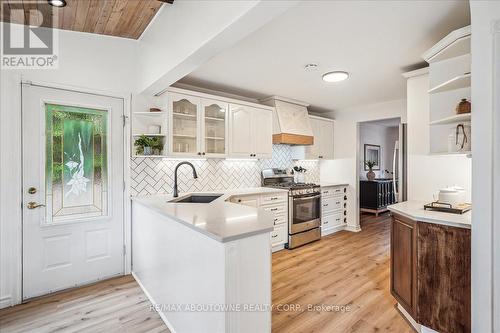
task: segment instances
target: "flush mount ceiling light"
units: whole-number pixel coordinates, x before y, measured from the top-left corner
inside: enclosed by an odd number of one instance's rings
[[[49,5],[56,7],[65,7],[67,4],[65,0],[49,0],[47,1]]]
[[[338,82],[346,80],[349,76],[349,73],[344,71],[334,71],[326,73],[322,76],[322,79],[326,82]]]

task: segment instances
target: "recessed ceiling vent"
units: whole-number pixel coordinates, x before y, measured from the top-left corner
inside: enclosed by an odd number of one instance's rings
[[[303,145],[311,145],[314,143],[314,139],[307,108],[310,105],[297,101],[277,96],[273,96],[260,101],[261,103],[275,107],[273,118],[273,143],[276,144]]]

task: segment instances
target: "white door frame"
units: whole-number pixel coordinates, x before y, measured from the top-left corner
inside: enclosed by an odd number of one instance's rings
[[[124,120],[125,124],[123,132],[124,174],[124,180],[123,215],[124,219],[123,224],[123,241],[126,251],[123,260],[124,274],[131,274],[131,211],[130,188],[130,158],[131,148],[130,125],[131,104],[132,94],[111,92],[52,83],[31,81],[21,79],[19,83],[19,87],[22,96],[22,85],[26,84],[37,87],[56,89],[73,92],[89,94],[122,99],[124,107]],[[15,282],[17,292],[11,303],[18,304],[22,302],[22,291],[23,277],[22,273],[23,265],[22,259],[23,235],[22,227],[18,236],[20,246],[17,254],[18,266],[20,269],[16,272],[17,278]],[[22,194],[23,179],[20,179],[19,188]],[[21,117],[23,117],[25,110],[22,109],[22,104],[20,104],[21,112]],[[20,214],[22,217],[22,209],[24,208],[19,207]],[[21,157],[21,169],[23,166],[23,161]],[[21,134],[23,129],[21,121]],[[21,225],[24,223],[21,218]]]

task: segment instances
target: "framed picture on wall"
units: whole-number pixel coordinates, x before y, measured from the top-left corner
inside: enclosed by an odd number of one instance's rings
[[[380,145],[364,144],[364,170],[369,170],[369,169],[366,164],[369,160],[375,163],[373,170],[380,170]]]

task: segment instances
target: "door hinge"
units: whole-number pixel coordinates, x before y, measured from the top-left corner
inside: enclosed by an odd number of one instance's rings
[[[123,255],[126,255],[126,247],[127,246],[123,245]]]
[[[126,122],[128,118],[128,116],[124,115],[122,116],[123,122],[123,127],[127,126],[126,125]]]
[[[126,183],[127,182],[123,181],[123,191],[125,191],[126,187]]]

